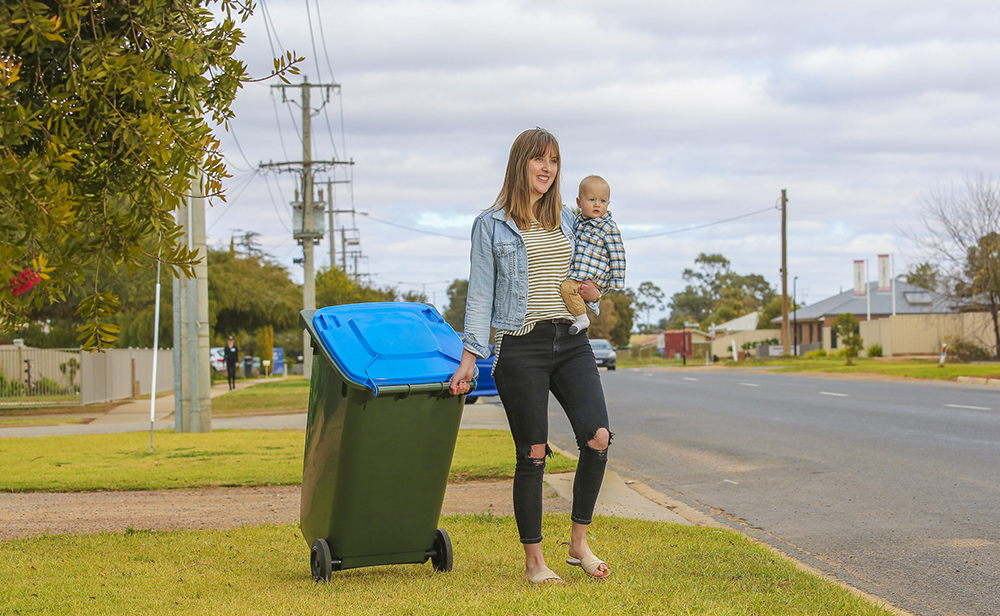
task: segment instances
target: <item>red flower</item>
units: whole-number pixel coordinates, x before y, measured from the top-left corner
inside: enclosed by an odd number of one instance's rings
[[[13,296],[17,297],[31,290],[33,286],[43,279],[29,268],[25,268],[22,272],[9,280],[9,284]]]

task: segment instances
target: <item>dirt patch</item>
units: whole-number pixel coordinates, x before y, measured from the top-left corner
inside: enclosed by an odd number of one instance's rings
[[[107,532],[122,532],[130,528],[139,530],[224,529],[248,525],[297,523],[299,518],[300,486],[121,492],[48,493],[0,493],[0,540],[47,534],[85,534]],[[511,480],[450,484],[446,491],[442,515],[492,512],[499,516],[512,515]],[[548,512],[569,512],[571,506],[546,485],[544,509]]]

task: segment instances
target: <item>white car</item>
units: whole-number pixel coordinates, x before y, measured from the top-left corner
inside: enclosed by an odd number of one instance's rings
[[[212,347],[210,350],[210,363],[214,371],[219,372],[226,372],[226,365],[225,360],[224,347]]]
[[[605,366],[611,371],[616,370],[616,353],[611,342],[605,339],[590,339],[589,341],[593,349],[594,354],[598,367]]]

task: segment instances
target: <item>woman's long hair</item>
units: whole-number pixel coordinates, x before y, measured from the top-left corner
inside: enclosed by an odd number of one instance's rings
[[[530,195],[530,182],[528,174],[528,164],[531,159],[544,155],[550,147],[554,150],[556,158],[560,164],[548,190],[540,199],[537,220],[546,230],[552,230],[560,226],[562,203],[559,189],[561,165],[558,143],[554,135],[541,127],[524,131],[515,140],[511,148],[503,185],[493,206],[494,210],[503,210],[507,219],[512,219],[520,230],[528,229],[532,217]]]

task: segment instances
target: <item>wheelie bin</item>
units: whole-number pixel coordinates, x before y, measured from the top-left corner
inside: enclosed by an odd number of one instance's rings
[[[432,306],[414,303],[384,302],[335,306],[301,312],[300,324],[310,332],[314,356],[310,387],[299,527],[311,550],[310,563],[314,581],[329,581],[333,571],[368,566],[425,562],[430,559],[436,571],[451,571],[454,556],[448,532],[437,527],[460,423],[465,396],[450,395],[448,381],[459,365],[462,353],[461,339]]]

